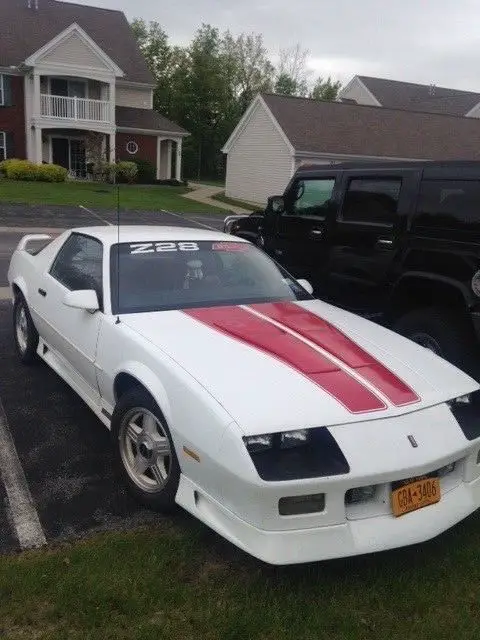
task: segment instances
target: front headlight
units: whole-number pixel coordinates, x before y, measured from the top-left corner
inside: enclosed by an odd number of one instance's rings
[[[467,395],[460,396],[452,400],[446,402],[451,407],[459,406],[463,406],[471,404],[472,400],[472,394],[465,394]]]
[[[333,436],[326,427],[316,427],[314,428],[293,430],[271,434],[265,434],[243,437],[243,441],[254,465],[260,477],[267,481],[285,481],[345,474],[349,472],[349,465]]]
[[[457,421],[465,436],[469,440],[480,438],[480,389],[470,394],[461,396],[447,402],[451,412]]]
[[[307,444],[309,437],[309,432],[306,428],[305,429],[297,430],[272,434],[265,434],[261,435],[244,437],[243,439],[249,453],[257,453],[268,450],[274,447],[282,449],[289,449]]]

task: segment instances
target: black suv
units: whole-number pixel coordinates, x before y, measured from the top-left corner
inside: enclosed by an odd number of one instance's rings
[[[244,217],[232,216],[225,220],[225,231],[253,241],[297,278],[308,279],[317,297],[383,324],[432,350],[477,378],[480,374],[479,340],[480,336],[480,162],[386,162],[305,166],[297,170],[282,196],[271,196],[266,209]]]

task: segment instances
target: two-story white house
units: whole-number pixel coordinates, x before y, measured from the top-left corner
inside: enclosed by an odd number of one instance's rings
[[[86,178],[88,165],[101,150],[106,160],[144,160],[154,166],[157,179],[182,178],[182,141],[188,132],[153,110],[154,79],[138,46],[133,32],[123,12],[51,0],[0,0],[0,160],[10,157],[26,158],[37,163],[53,163],[65,166],[73,177]]]

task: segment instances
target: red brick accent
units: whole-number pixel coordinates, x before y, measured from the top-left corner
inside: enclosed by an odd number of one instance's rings
[[[4,131],[13,134],[14,155],[16,158],[25,159],[26,155],[25,124],[24,76],[11,76],[12,90],[12,107],[4,107],[0,106],[0,131]]]
[[[153,164],[154,167],[157,167],[157,137],[153,136],[143,135],[134,133],[130,134],[122,133],[116,133],[116,154],[117,160],[125,160],[129,161],[140,160],[146,160]],[[138,146],[138,152],[135,154],[131,154],[127,152],[126,147],[128,142],[136,142]]]

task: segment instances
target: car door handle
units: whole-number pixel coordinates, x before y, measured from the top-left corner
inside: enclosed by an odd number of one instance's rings
[[[46,297],[47,293],[44,289],[39,288],[38,291],[38,292],[41,296]]]
[[[388,247],[393,245],[393,240],[391,239],[383,238],[379,238],[377,241],[377,245],[382,246]]]
[[[323,230],[319,229],[313,229],[310,231],[310,235],[314,237],[319,237],[323,235]]]

